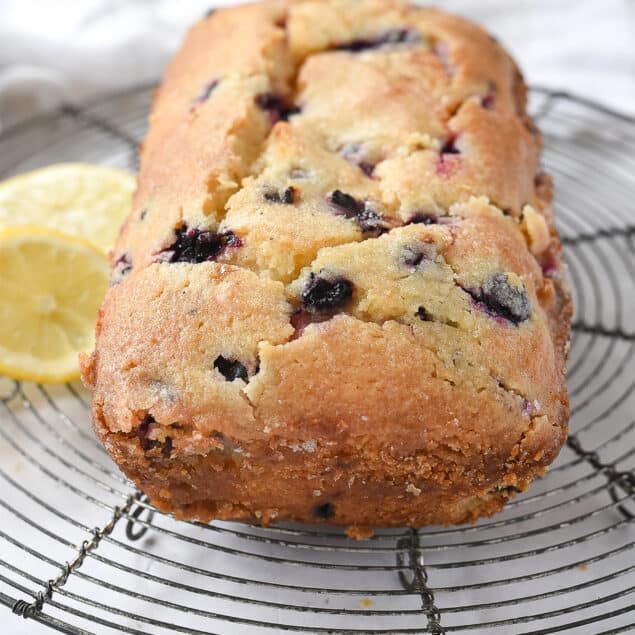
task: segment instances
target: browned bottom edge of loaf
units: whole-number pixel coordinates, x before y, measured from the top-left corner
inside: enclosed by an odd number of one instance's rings
[[[457,463],[444,465],[441,459],[422,454],[409,462],[389,457],[378,448],[366,448],[354,451],[351,445],[305,453],[289,448],[282,454],[268,451],[265,442],[235,444],[231,439],[224,439],[225,447],[202,455],[165,457],[159,447],[144,451],[135,434],[111,433],[96,425],[99,436],[113,458],[157,508],[178,518],[208,522],[212,520],[236,520],[265,525],[280,522],[325,523],[352,528],[351,536],[366,537],[363,528],[460,524],[494,514],[517,492],[527,488],[532,479],[543,474],[565,439],[565,426],[553,428],[555,436],[548,439],[538,434],[522,447],[511,470],[502,457],[496,457],[486,469]],[[240,455],[235,455],[234,447],[240,447]],[[311,475],[319,474],[319,485]]]

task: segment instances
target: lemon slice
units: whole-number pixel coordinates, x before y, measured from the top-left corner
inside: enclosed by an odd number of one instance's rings
[[[0,227],[32,225],[47,227],[88,239],[106,253],[112,248],[121,225],[130,211],[136,183],[134,176],[123,170],[94,165],[75,163],[54,165],[8,179],[0,184]]]
[[[92,349],[94,341],[94,325],[99,306],[107,289],[109,268],[106,256],[89,242],[53,230],[29,226],[0,230],[0,362],[0,373],[18,379],[43,382],[63,382],[76,378],[79,374],[78,353]]]

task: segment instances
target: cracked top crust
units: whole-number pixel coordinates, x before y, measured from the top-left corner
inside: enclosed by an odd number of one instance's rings
[[[84,382],[93,389],[95,424],[102,432],[132,435],[148,422],[164,436],[173,428],[168,455],[208,454],[219,434],[244,442],[277,439],[386,447],[401,457],[423,452],[446,453],[479,471],[483,483],[512,483],[552,461],[565,438],[568,406],[564,372],[571,308],[560,261],[560,242],[553,226],[550,182],[539,170],[540,137],[525,112],[525,85],[511,58],[483,30],[461,18],[391,0],[272,1],[217,12],[193,26],[157,94],[143,151],[136,201],[114,251],[112,284],[99,314],[96,351],[82,362]]]

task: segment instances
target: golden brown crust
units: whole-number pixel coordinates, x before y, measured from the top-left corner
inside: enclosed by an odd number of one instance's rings
[[[541,141],[525,113],[525,85],[512,60],[483,30],[459,18],[392,0],[302,0],[269,2],[216,12],[192,28],[156,96],[134,207],[113,254],[113,284],[100,311],[95,352],[82,360],[83,380],[93,391],[93,427],[114,459],[158,507],[182,518],[325,522],[350,526],[351,536],[366,537],[370,527],[465,522],[496,511],[546,469],[564,443],[568,417],[565,365],[571,307],[552,216],[550,181],[538,172]],[[124,278],[115,263],[124,255],[133,271]]]

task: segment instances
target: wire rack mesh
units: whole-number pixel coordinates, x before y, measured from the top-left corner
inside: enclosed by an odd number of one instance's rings
[[[78,383],[50,387],[0,378],[0,602],[14,613],[68,633],[209,633],[217,634],[346,633],[605,633],[635,632],[633,592],[635,588],[635,250],[635,121],[565,94],[533,89],[530,106],[545,135],[544,166],[555,176],[557,213],[574,293],[576,312],[569,367],[569,381],[572,406],[571,437],[549,474],[495,517],[470,526],[378,531],[372,539],[355,543],[337,529],[287,525],[264,529],[236,523],[181,523],[153,509],[116,468],[92,436],[88,413],[89,396]],[[66,159],[136,169],[138,144],[145,132],[152,88],[142,86],[81,109],[70,105],[0,135],[0,178]]]

